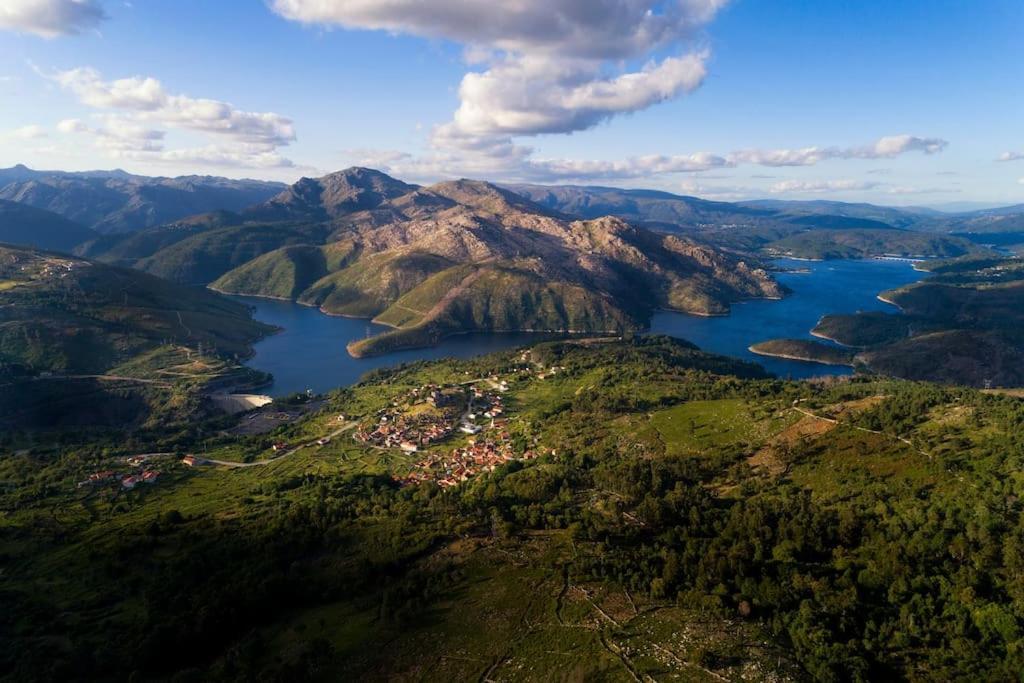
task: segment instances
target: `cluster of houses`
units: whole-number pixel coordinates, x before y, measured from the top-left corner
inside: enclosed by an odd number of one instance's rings
[[[122,488],[126,489],[132,489],[139,483],[151,484],[156,482],[160,475],[160,472],[153,470],[147,470],[137,475],[129,475],[122,478],[121,483]]]
[[[563,366],[557,366],[545,367],[543,363],[533,361],[532,350],[526,350],[521,353],[519,360],[522,365],[515,371],[531,375],[541,380],[553,377],[567,369]]]
[[[458,429],[463,433],[473,435],[477,434],[484,429],[477,421],[484,418],[493,422],[504,414],[505,408],[501,396],[484,391],[475,385],[471,390],[471,399],[467,410]],[[496,385],[498,391],[507,391],[508,387],[504,381]]]
[[[454,486],[483,472],[492,471],[501,464],[515,459],[532,459],[536,454],[532,450],[517,456],[512,446],[505,406],[502,394],[509,390],[508,382],[495,375],[485,379],[490,385],[489,389],[483,388],[484,382],[479,382],[470,387],[465,409],[459,420],[458,431],[473,436],[464,445],[447,452],[435,452],[424,454],[408,475],[398,480],[404,485],[415,485],[429,481],[443,488]],[[402,444],[403,451],[416,452],[417,448],[407,448]],[[486,429],[487,436],[476,437]]]
[[[413,470],[406,476],[399,480],[403,485],[415,485],[426,482],[432,482],[443,488],[455,486],[480,473],[492,471],[498,466],[509,461],[519,459],[530,460],[538,455],[530,449],[521,456],[517,456],[512,448],[510,434],[503,429],[494,439],[470,439],[466,446],[453,449],[450,453],[432,453],[416,463]]]
[[[78,483],[78,487],[102,485],[109,483],[118,483],[120,487],[125,490],[129,490],[135,488],[139,483],[150,484],[155,483],[161,475],[159,471],[147,469],[139,473],[120,475],[111,470],[100,471],[90,474],[86,480]]]
[[[447,438],[454,431],[450,419],[446,420],[436,416],[418,416],[408,417],[391,414],[384,414],[379,417],[379,422],[366,428],[361,428],[356,431],[354,437],[357,441],[384,448],[399,448],[406,452],[413,452]]]
[[[467,398],[463,387],[440,387],[436,385],[427,385],[413,390],[402,401],[394,400],[392,407],[378,411],[374,422],[359,427],[353,437],[358,441],[382,448],[397,448],[410,453],[443,440],[452,434],[462,406]],[[422,406],[427,410],[416,410],[417,406]]]

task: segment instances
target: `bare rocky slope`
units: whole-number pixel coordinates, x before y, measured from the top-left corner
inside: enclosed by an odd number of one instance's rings
[[[358,355],[433,343],[446,335],[473,330],[520,330],[615,333],[644,327],[654,309],[667,308],[705,315],[727,314],[730,303],[747,298],[783,296],[783,290],[760,266],[682,237],[657,233],[611,217],[575,221],[513,192],[480,181],[460,180],[422,188],[406,185],[367,169],[353,169],[320,179],[303,181],[250,213],[256,218],[322,219],[323,243],[285,244],[223,274],[210,285],[218,291],[295,299],[332,314],[371,317],[396,329],[349,348]]]

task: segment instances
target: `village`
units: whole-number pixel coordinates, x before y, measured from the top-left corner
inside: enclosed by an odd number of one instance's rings
[[[119,473],[114,470],[104,470],[91,473],[85,480],[78,482],[77,488],[100,486],[114,484],[121,490],[130,490],[141,484],[155,484],[161,475],[160,471],[152,467],[147,463],[152,459],[171,454],[163,453],[152,453],[127,457],[125,461],[129,467],[134,468],[134,472]]]
[[[379,410],[373,420],[356,430],[354,437],[357,441],[379,448],[396,448],[408,453],[413,453],[449,438],[458,430],[464,433],[476,433],[482,429],[476,422],[478,416],[476,411],[485,412],[489,418],[504,411],[500,397],[485,393],[475,387],[460,385],[439,386],[430,383],[412,390],[402,398],[394,400],[389,408]]]
[[[537,451],[530,450],[520,453],[514,448],[503,394],[510,390],[508,381],[495,375],[487,378],[443,386],[429,384],[414,389],[385,409],[378,411],[373,421],[361,426],[353,435],[357,441],[380,449],[397,449],[408,454],[418,453],[447,439],[466,435],[466,443],[447,451],[428,451],[418,459],[407,474],[395,479],[403,485],[417,485],[430,482],[444,488],[455,486],[481,473],[492,471],[500,465],[513,460],[528,460],[536,457]],[[531,367],[512,369],[514,374],[535,372]]]
[[[307,443],[291,444],[285,441],[275,441],[270,446],[273,456],[249,462],[235,462],[188,454],[181,457],[172,453],[152,453],[126,457],[125,462],[133,471],[119,472],[111,469],[94,472],[77,484],[78,488],[114,485],[118,490],[130,491],[140,484],[155,484],[162,474],[151,462],[167,455],[189,468],[206,465],[245,468],[268,464],[306,447],[325,447],[342,432],[352,429],[355,441],[371,448],[398,451],[408,455],[420,454],[408,474],[394,477],[403,486],[431,482],[443,488],[452,487],[513,460],[529,460],[538,456],[539,450],[514,448],[504,396],[510,389],[509,381],[528,378],[542,380],[564,371],[564,367],[546,367],[531,360],[528,350],[519,359],[519,364],[506,369],[508,380],[497,374],[456,384],[428,384],[412,389],[363,421],[342,414],[337,416],[338,429]],[[255,435],[298,419],[324,405],[321,400],[285,409],[269,405],[253,412],[239,424],[263,421],[259,428],[244,430]],[[429,449],[447,440],[466,437],[465,442],[447,451]]]
[[[492,471],[501,464],[514,460],[529,460],[536,457],[536,452],[531,450],[517,456],[512,446],[510,433],[501,427],[495,427],[503,429],[493,437],[485,439],[470,438],[466,446],[455,448],[449,453],[431,453],[416,463],[410,473],[397,480],[404,485],[416,485],[427,482],[433,482],[443,488],[455,486],[480,473]]]

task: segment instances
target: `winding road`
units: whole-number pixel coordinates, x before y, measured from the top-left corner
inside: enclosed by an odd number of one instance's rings
[[[250,462],[241,462],[220,460],[196,456],[196,460],[197,464],[211,464],[236,469],[256,467],[267,465],[278,461],[306,447],[318,446],[315,440],[307,443],[303,443],[272,458]],[[329,434],[326,438],[332,439],[356,426],[357,422],[348,422]]]

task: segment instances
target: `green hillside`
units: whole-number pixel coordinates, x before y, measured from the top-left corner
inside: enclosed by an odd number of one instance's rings
[[[161,249],[149,256],[136,261],[133,266],[144,271],[181,284],[204,285],[211,283],[230,270],[243,265],[262,255],[284,246],[317,243],[323,239],[325,229],[317,224],[297,223],[274,223],[270,224],[249,224],[203,231]]]
[[[926,233],[891,229],[824,229],[800,232],[766,244],[763,248],[770,253],[782,256],[823,260],[838,259],[865,258],[884,255],[906,257],[949,258],[986,250],[965,239]]]
[[[828,339],[849,347],[862,347],[873,346],[900,340],[908,336],[915,322],[912,318],[904,315],[878,312],[866,312],[855,314],[832,314],[824,316],[812,331],[813,335]]]
[[[853,365],[854,353],[832,345],[810,340],[794,339],[775,339],[754,344],[749,348],[753,353],[761,355],[795,360],[808,361],[831,365]]]
[[[430,278],[397,300],[373,320],[399,328],[393,331],[349,344],[349,352],[356,356],[374,355],[401,348],[431,345],[448,335],[467,330],[590,333],[615,334],[638,327],[641,321],[608,297],[571,283],[546,281],[530,270],[511,263],[494,263],[480,266],[460,266],[448,269]]]
[[[861,379],[796,384],[767,379],[758,366],[705,354],[682,342],[654,336],[625,342],[552,343],[468,361],[442,361],[377,372],[357,386],[320,398],[269,433],[244,435],[250,420],[201,422],[170,442],[140,429],[63,433],[60,445],[0,431],[3,525],[5,611],[0,618],[0,677],[23,679],[362,680],[1013,680],[1024,666],[1021,532],[1022,400],[1010,396],[896,381]],[[438,384],[463,393],[468,380],[482,396],[501,394],[508,422],[486,427],[472,442],[502,449],[510,459],[449,486],[411,480],[430,461],[472,446],[461,434],[412,454],[356,441],[351,431],[379,421],[380,414],[426,416],[421,389]],[[126,490],[116,481],[83,484],[93,472],[160,471],[158,481]],[[184,452],[227,465],[183,465]],[[124,461],[136,453],[159,453],[136,468]],[[281,456],[269,448],[276,441],[303,446]],[[295,410],[284,402],[267,411]]]
[[[210,285],[211,289],[226,293],[245,293],[249,295],[286,299],[294,299],[319,278],[327,274],[326,262],[320,247],[303,245],[279,249],[259,257],[232,271],[219,278]]]
[[[0,247],[0,365],[23,365],[31,372],[102,373],[161,345],[205,346],[209,350],[231,356],[247,354],[251,342],[269,331],[265,325],[254,322],[246,308],[207,291],[181,287],[140,272],[34,250]]]
[[[384,252],[367,256],[314,282],[299,298],[300,302],[319,306],[325,313],[369,318],[375,316],[431,275],[452,266],[452,262],[438,255],[403,250],[398,252]]]

